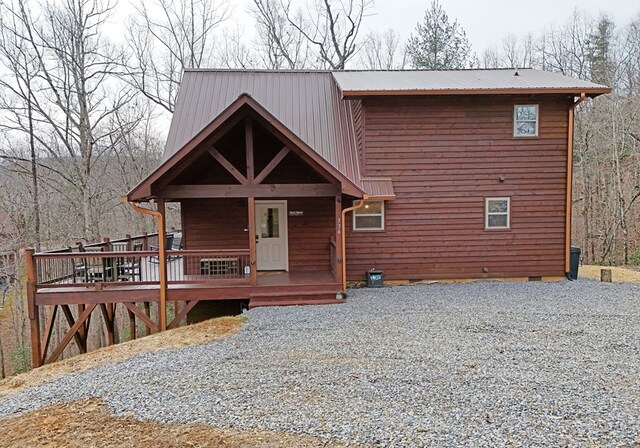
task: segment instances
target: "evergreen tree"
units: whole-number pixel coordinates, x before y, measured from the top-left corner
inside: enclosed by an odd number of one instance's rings
[[[610,85],[613,83],[613,79],[614,64],[612,50],[612,42],[614,38],[615,24],[609,17],[603,14],[598,21],[596,30],[589,36],[588,47],[588,57],[591,68],[591,79],[593,82]]]
[[[424,23],[417,23],[416,34],[411,36],[408,43],[408,51],[414,68],[434,70],[447,69],[461,69],[468,65],[470,50],[470,46],[464,30],[456,20],[451,23],[448,16],[437,0],[433,0],[430,8],[425,12]]]

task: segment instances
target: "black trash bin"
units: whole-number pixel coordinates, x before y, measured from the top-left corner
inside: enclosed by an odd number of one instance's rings
[[[578,278],[579,263],[581,254],[581,249],[575,246],[571,246],[570,251],[570,267],[569,278],[572,280],[577,280]]]
[[[384,277],[383,271],[372,269],[366,272],[367,286],[370,287],[383,287],[383,275]]]

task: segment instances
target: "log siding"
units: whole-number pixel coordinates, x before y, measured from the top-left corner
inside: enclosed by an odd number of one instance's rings
[[[190,199],[181,201],[182,219],[185,249],[249,249],[248,219],[247,199]],[[335,206],[333,197],[296,198],[286,198],[288,211],[302,211],[303,216],[288,216],[289,260],[290,271],[331,271],[330,249],[330,236],[335,234],[334,223]]]
[[[351,231],[351,223],[347,223],[347,279],[362,280],[365,270],[373,267],[384,270],[386,279],[420,279],[564,276],[566,173],[569,97],[564,95],[538,96],[487,96],[412,98],[370,98],[363,101],[367,119],[364,131],[364,171],[367,176],[387,176],[392,178],[397,199],[386,203],[385,231],[364,233]],[[539,137],[513,137],[513,107],[517,104],[539,104]],[[486,197],[511,197],[511,229],[485,229],[485,201]]]

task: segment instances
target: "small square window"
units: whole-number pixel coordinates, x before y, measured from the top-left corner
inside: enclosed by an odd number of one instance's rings
[[[515,137],[533,137],[538,136],[538,115],[539,110],[538,105],[516,105],[514,108],[514,123],[513,132]]]
[[[365,201],[364,206],[354,210],[353,221],[353,230],[359,231],[363,230],[367,231],[378,230],[384,230],[384,201]]]
[[[510,198],[487,198],[485,206],[485,229],[510,229]]]

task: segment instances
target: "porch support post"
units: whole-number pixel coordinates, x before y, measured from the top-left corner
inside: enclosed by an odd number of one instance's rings
[[[249,245],[250,253],[249,257],[250,273],[250,277],[251,285],[254,286],[257,284],[257,266],[256,262],[257,258],[256,251],[256,237],[255,214],[255,197],[248,197],[248,213]]]
[[[158,235],[159,257],[160,294],[159,309],[159,327],[160,331],[165,331],[167,328],[166,303],[167,291],[167,268],[166,245],[165,212],[165,203],[164,199],[160,198],[158,200],[158,211],[160,214],[160,218],[158,221]]]
[[[342,245],[342,233],[344,230],[342,220],[342,199],[341,194],[335,196],[335,258],[336,256],[335,265],[335,273],[336,283],[342,284],[343,281],[342,276],[343,272]]]

